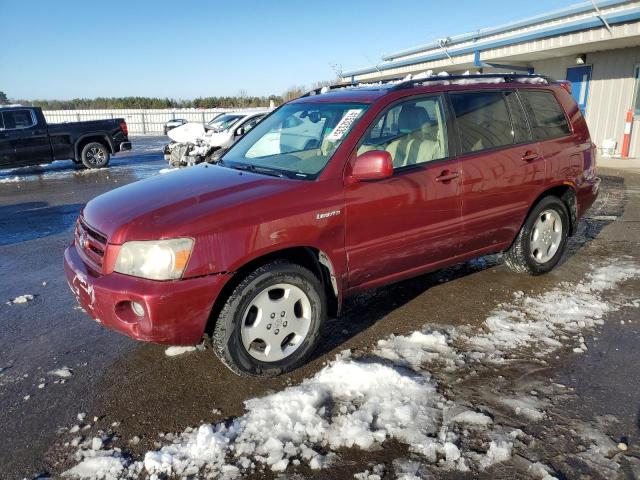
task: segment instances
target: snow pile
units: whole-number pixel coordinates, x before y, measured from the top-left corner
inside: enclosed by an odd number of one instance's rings
[[[0,179],[0,184],[7,183],[16,183],[21,181],[22,180],[21,177],[17,176],[13,177],[9,177]]]
[[[165,355],[170,357],[180,355],[189,352],[195,351],[197,347],[193,346],[172,346],[165,349]]]
[[[313,469],[321,468],[331,459],[331,455],[322,455],[321,450],[356,446],[366,450],[390,437],[410,445],[411,450],[435,461],[438,454],[444,455],[444,450],[437,437],[440,413],[437,405],[442,399],[432,382],[420,375],[379,363],[338,360],[301,384],[265,397],[253,399],[246,402],[247,413],[237,419],[228,427],[223,424],[205,425],[194,431],[184,434],[180,442],[146,454],[144,464],[147,472],[181,475],[204,468],[212,473],[233,467],[225,464],[230,455],[236,465],[247,468],[256,463],[266,464],[272,471],[282,471],[291,463],[306,462]]]
[[[9,304],[23,304],[34,299],[34,296],[30,294],[24,294],[26,295],[21,295],[6,303]]]

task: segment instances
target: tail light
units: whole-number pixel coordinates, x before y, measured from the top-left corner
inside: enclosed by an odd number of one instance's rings
[[[126,122],[125,121],[121,121],[123,122],[120,122],[120,127],[122,130],[125,136],[128,136],[128,127]]]

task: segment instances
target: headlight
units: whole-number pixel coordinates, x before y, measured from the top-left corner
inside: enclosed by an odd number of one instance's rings
[[[114,271],[128,275],[156,280],[164,280],[177,279],[181,277],[185,269],[193,247],[193,240],[189,238],[151,241],[132,241],[124,243],[120,249],[115,265]]]

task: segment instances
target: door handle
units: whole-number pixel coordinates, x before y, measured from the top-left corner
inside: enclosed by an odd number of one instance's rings
[[[536,160],[540,158],[540,156],[537,152],[528,151],[521,157],[523,161],[528,162],[530,162]]]
[[[448,170],[444,170],[440,175],[435,178],[435,180],[439,182],[446,183],[459,177],[459,173],[457,172],[452,172]]]

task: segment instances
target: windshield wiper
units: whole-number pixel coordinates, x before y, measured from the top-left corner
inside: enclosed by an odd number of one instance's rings
[[[272,169],[268,167],[258,166],[251,164],[233,164],[233,165],[224,163],[222,160],[219,160],[218,165],[226,166],[226,167],[238,170],[245,171],[282,178],[292,178],[283,172],[276,169]]]

